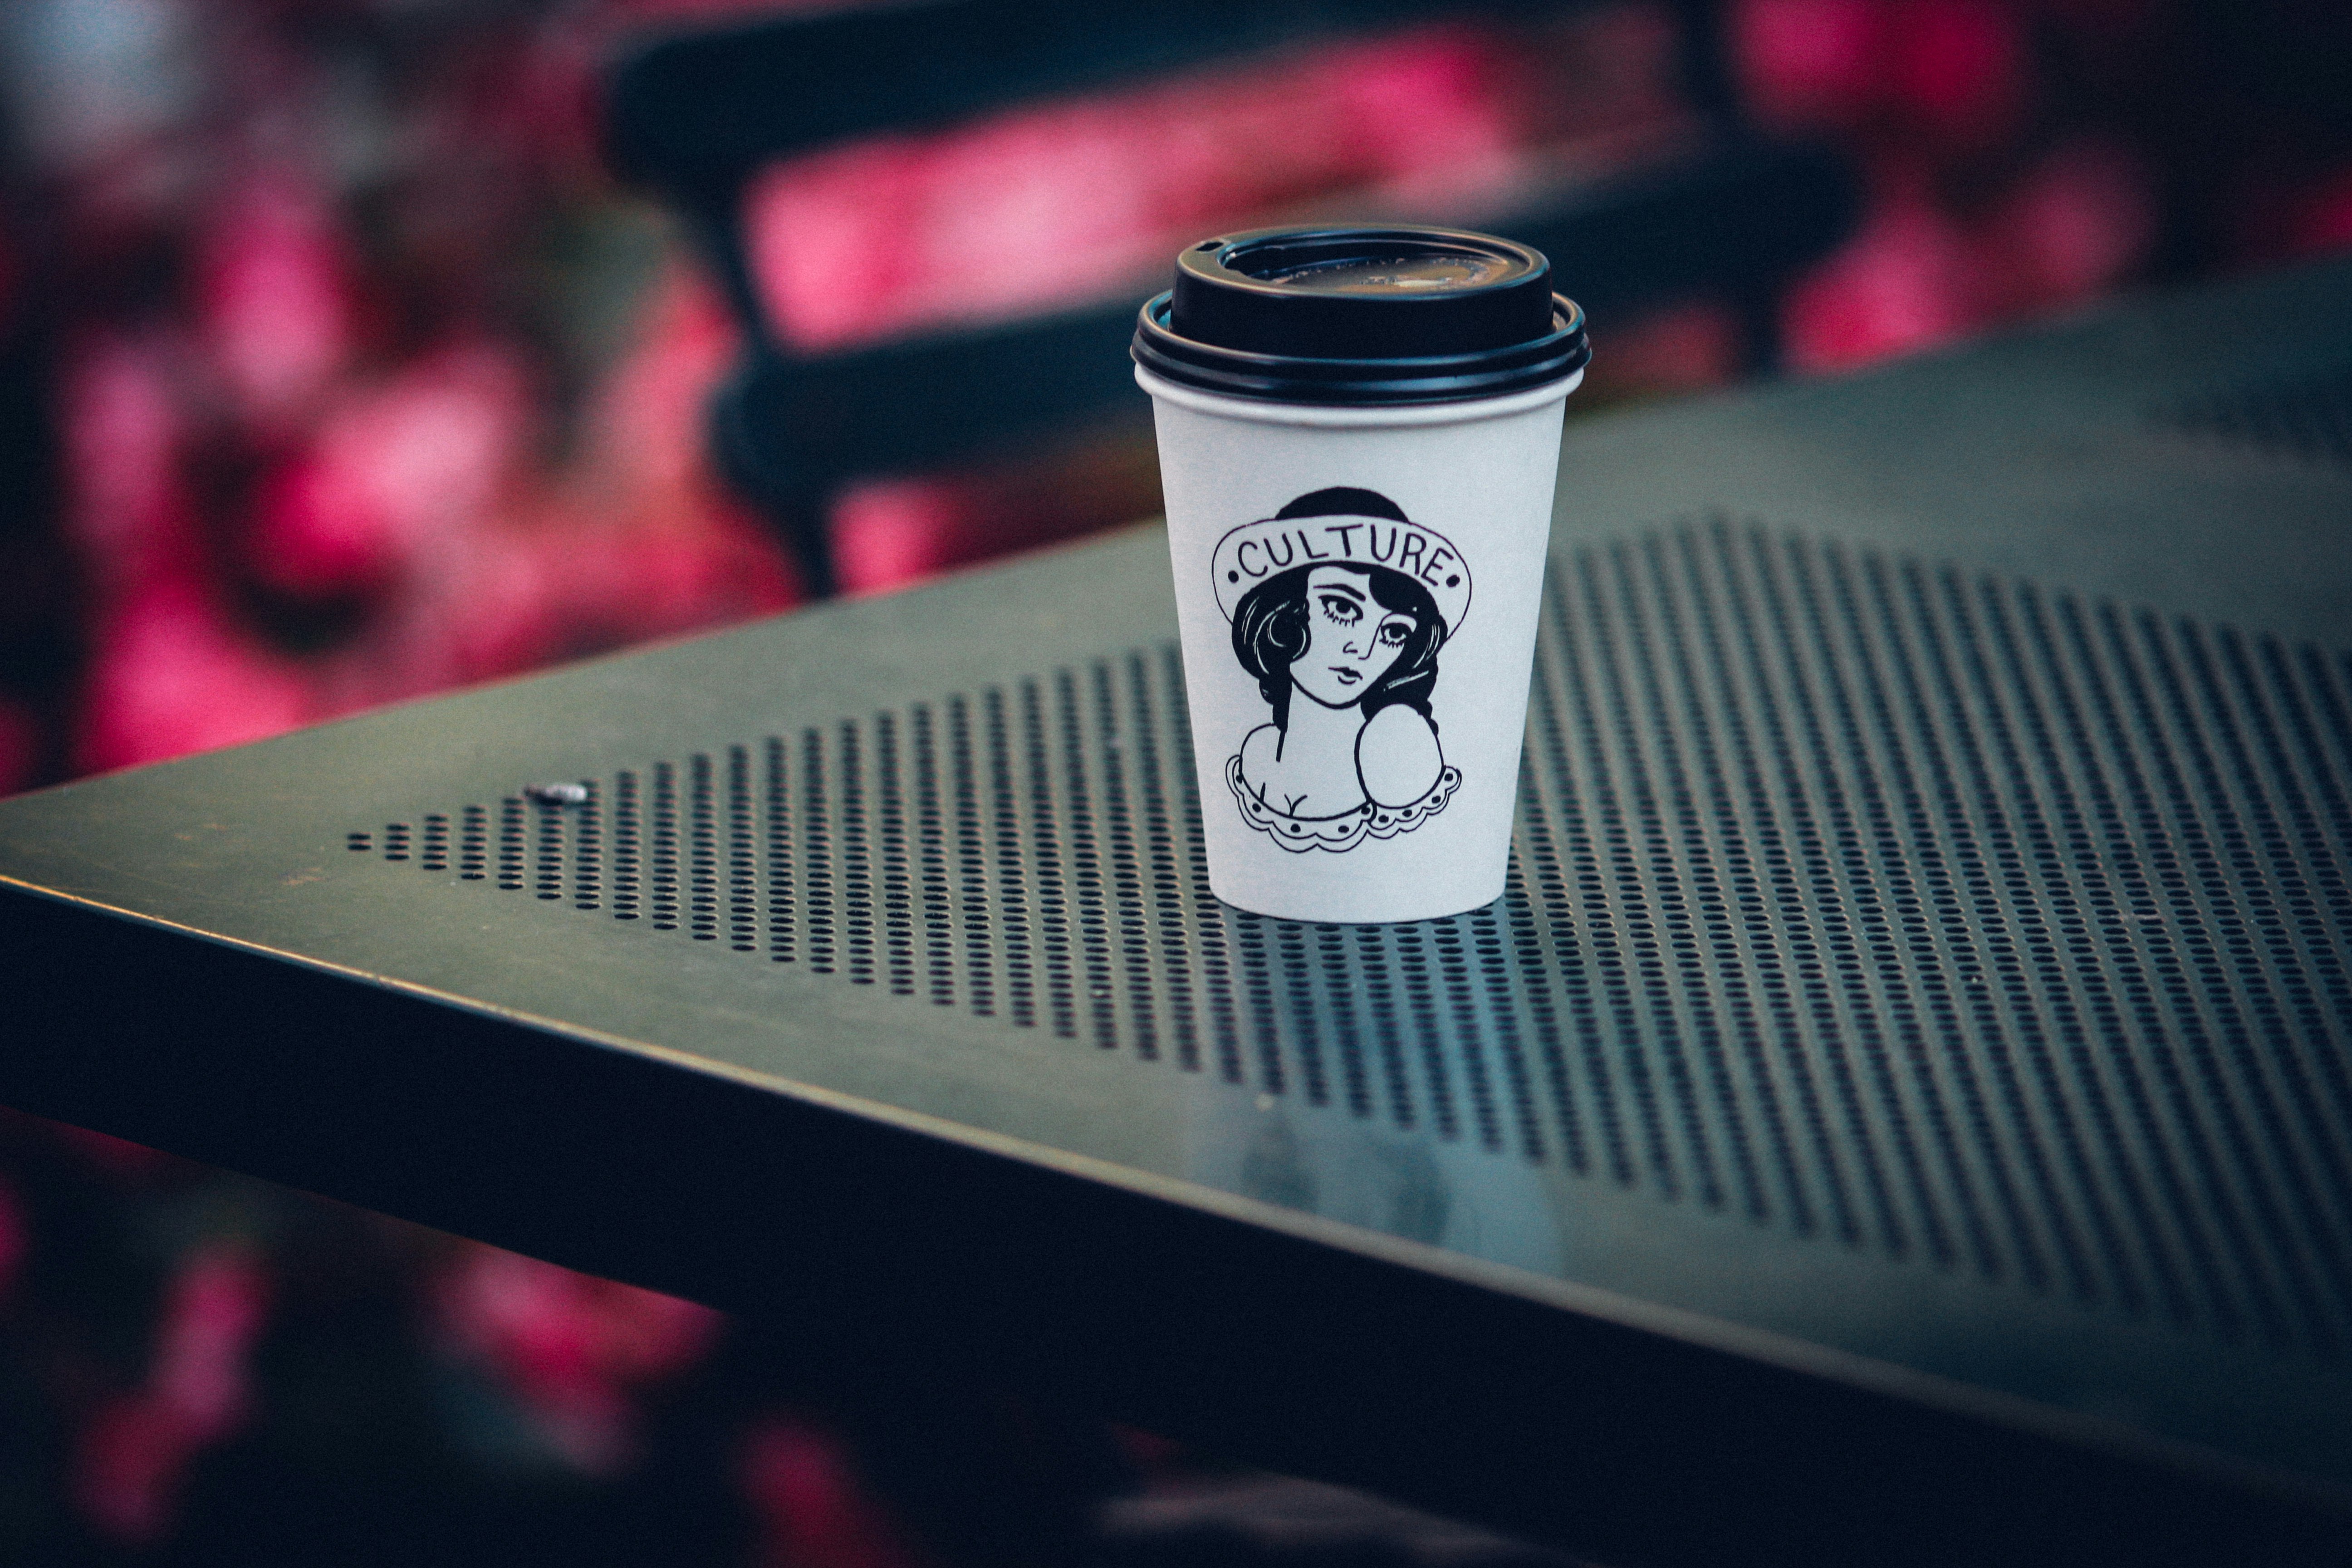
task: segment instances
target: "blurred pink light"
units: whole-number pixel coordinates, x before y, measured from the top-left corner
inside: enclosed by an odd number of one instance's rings
[[[2309,186],[2295,203],[2287,237],[2289,253],[2300,257],[2324,255],[2352,248],[2352,165],[2338,169]]]
[[[1968,247],[1957,225],[1917,190],[1897,190],[1885,196],[1854,239],[1790,290],[1783,313],[1790,366],[1811,373],[1843,369],[1951,341],[1974,321],[1969,296]]]
[[[255,424],[275,427],[295,416],[342,369],[354,347],[353,279],[331,204],[324,194],[286,169],[256,175],[214,207],[196,240],[195,319],[209,361],[218,373],[235,407]]]
[[[133,336],[100,331],[71,343],[67,352],[60,404],[66,477],[65,531],[100,599],[156,577],[188,573],[205,553],[182,465],[190,438],[179,405],[173,345],[160,332]]]
[[[2156,237],[2157,206],[2153,178],[2144,162],[2128,148],[2109,138],[2086,133],[2061,144],[2030,168],[1989,225],[1982,270],[2001,290],[2009,314],[2052,310],[2096,299],[2116,285],[2145,256]]]
[[[283,465],[264,490],[252,544],[252,565],[261,580],[289,593],[326,595],[358,591],[428,566],[443,541],[488,526],[520,474],[523,451],[535,420],[527,374],[511,352],[497,342],[460,341],[414,360],[380,384],[351,387],[329,408],[313,440]]]
[[[1752,108],[1762,120],[1787,128],[1852,125],[1870,112],[1880,94],[1888,26],[1885,8],[1875,0],[1735,0],[1727,25],[1729,49]]]
[[[831,521],[837,574],[844,592],[854,595],[885,591],[929,577],[958,563],[965,555],[966,509],[952,488],[935,480],[872,481],[853,487],[835,503]]]
[[[1517,139],[1497,44],[1465,28],[1433,27],[1140,89],[1024,108],[940,133],[877,137],[774,164],[753,178],[745,195],[750,262],[776,331],[793,347],[817,352],[915,328],[982,321],[1098,296],[1151,274],[1201,228],[1333,189],[1408,180],[1437,169],[1471,168],[1507,155]]]
[[[498,1248],[469,1244],[460,1247],[436,1294],[442,1331],[452,1350],[493,1372],[519,1399],[551,1447],[583,1474],[610,1475],[626,1467],[635,1457],[635,1394],[641,1388],[675,1375],[700,1361],[723,1322],[712,1310],[668,1296],[576,1273]]]
[[[236,1244],[211,1242],[184,1257],[168,1289],[157,1327],[147,1382],[139,1391],[104,1402],[81,1428],[75,1454],[74,1495],[81,1511],[103,1536],[127,1546],[152,1545],[171,1531],[186,1468],[199,1453],[241,1427],[252,1409],[250,1349],[265,1322],[271,1289],[270,1277],[259,1261]]]
[[[781,1414],[763,1418],[744,1437],[740,1464],[742,1488],[760,1522],[760,1568],[920,1568],[924,1561],[901,1540],[888,1518],[862,1488],[838,1439],[805,1420]]]
[[[199,580],[182,575],[148,583],[100,615],[95,626],[97,653],[85,679],[76,758],[89,772],[124,767],[265,738],[305,723],[313,711],[312,691],[298,665],[236,626],[221,599]]]
[[[1888,10],[1893,57],[1888,83],[1897,110],[1938,139],[1961,147],[1981,147],[2006,141],[2019,130],[2029,95],[2030,73],[2020,20],[2012,7],[1997,0],[1905,0]]]

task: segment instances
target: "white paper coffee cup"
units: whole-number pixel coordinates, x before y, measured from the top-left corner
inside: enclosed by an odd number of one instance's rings
[[[1278,316],[1298,295],[1240,302],[1276,324],[1209,321],[1209,329],[1256,345],[1236,349],[1175,335],[1167,296],[1146,307],[1137,379],[1153,397],[1211,888],[1225,902],[1263,915],[1312,921],[1392,921],[1440,917],[1491,903],[1505,883],[1565,397],[1580,383],[1584,355],[1580,313],[1550,294],[1541,257],[1500,240],[1442,230],[1370,230],[1260,231],[1198,247],[1187,258],[1276,251],[1276,264],[1353,268],[1352,299],[1377,311],[1400,268],[1377,264],[1447,247],[1500,250],[1521,293],[1518,321],[1469,322],[1489,343],[1443,353],[1459,324],[1424,318],[1387,334],[1333,313],[1290,339]],[[1437,353],[1282,354],[1282,343],[1436,347]],[[1545,333],[1528,335],[1527,261],[1531,257]],[[1213,287],[1284,289],[1288,274],[1232,285],[1212,275]]]

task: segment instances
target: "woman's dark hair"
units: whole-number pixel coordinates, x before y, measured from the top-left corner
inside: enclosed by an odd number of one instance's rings
[[[1232,624],[1232,642],[1238,662],[1257,679],[1276,727],[1286,733],[1292,685],[1289,668],[1309,645],[1307,585],[1311,564],[1284,570],[1251,589],[1237,604]],[[1389,705],[1405,704],[1431,721],[1430,697],[1437,673],[1437,655],[1448,631],[1429,590],[1410,575],[1377,564],[1349,565],[1346,569],[1366,573],[1371,595],[1384,609],[1410,616],[1415,623],[1392,665],[1369,686],[1359,702],[1367,721]]]

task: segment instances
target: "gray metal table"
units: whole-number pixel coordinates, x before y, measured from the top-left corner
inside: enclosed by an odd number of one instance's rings
[[[1594,420],[1570,426],[1509,896],[1478,914],[1393,929],[1286,926],[1219,908],[1203,879],[1160,538],[1148,530],[898,597],[840,606],[0,804],[0,919],[9,973],[0,1100],[623,1279],[797,1322],[846,1356],[961,1370],[1533,1534],[1618,1563],[2344,1562],[2352,1551],[2352,267],[2131,309],[1875,374]],[[584,785],[576,805],[526,793],[548,780]]]

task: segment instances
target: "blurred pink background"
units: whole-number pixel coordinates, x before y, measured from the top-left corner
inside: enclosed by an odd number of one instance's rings
[[[367,708],[793,607],[802,596],[789,556],[706,458],[702,408],[739,343],[719,294],[659,208],[605,173],[596,141],[601,64],[633,30],[778,9],[678,0],[19,0],[0,14],[0,794],[251,740]],[[425,1497],[472,1496],[471,1542],[507,1540],[488,1496],[527,1496],[525,1537],[593,1561],[617,1540],[592,1497],[662,1495],[706,1505],[702,1531],[665,1560],[895,1568],[930,1552],[860,1478],[863,1449],[818,1400],[729,1376],[731,1326],[699,1308],[279,1193],[94,1135],[0,1116],[0,1561],[205,1562],[246,1487],[334,1489],[291,1458],[289,1342],[357,1345],[322,1374],[325,1405],[411,1411],[406,1437],[355,1440],[358,1462]],[[2150,286],[2197,280],[2352,247],[2352,125],[2272,65],[2352,47],[2335,8],[2280,0],[1730,0],[1719,16],[1740,97],[1761,127],[1841,146],[1868,192],[1860,229],[1780,302],[1790,374],[1830,374]],[[1133,291],[1182,241],[1277,207],[1414,193],[1465,201],[1567,161],[1598,170],[1675,132],[1672,9],[1629,3],[1533,33],[1468,22],[1425,26],[1033,107],[946,130],[850,142],[761,173],[746,207],[754,284],[786,342],[824,350]],[[830,524],[847,589],[883,593],[957,565],[1150,515],[1157,495],[1149,450],[1112,443],[942,474],[878,476],[842,496]],[[1579,412],[1722,385],[1739,363],[1730,310],[1707,301],[1594,326],[1595,374]],[[1127,1434],[1112,1445],[1146,1476],[1191,1460]],[[974,267],[972,255],[1056,256],[1060,268]]]
[[[0,685],[0,789],[161,759],[592,652],[788,607],[794,574],[758,521],[713,479],[702,452],[701,405],[734,350],[732,324],[659,214],[604,175],[595,144],[599,64],[632,28],[691,22],[695,5],[25,0],[5,25],[13,159],[1,276],[19,371],[42,387],[14,437],[47,447],[45,481],[18,487],[0,615],[17,648]],[[1288,202],[1422,185],[1454,193],[1506,187],[1516,165],[1569,145],[1591,161],[1670,121],[1671,13],[1627,4],[1537,40],[1470,23],[1426,26],[1015,111],[942,132],[858,141],[764,171],[749,193],[749,247],[757,285],[784,340],[814,350],[1045,308],[1130,284],[1186,237]],[[2247,107],[2210,101],[2195,7],[2138,0],[1737,0],[1721,17],[1742,95],[1763,126],[1840,142],[1864,170],[1870,206],[1863,229],[1783,301],[1789,364],[1800,374],[1841,370],[2091,300],[2136,282],[2243,267],[2352,244],[2352,160],[2281,112],[2215,140],[2207,122]],[[844,497],[834,529],[846,584],[860,592],[1152,510],[1148,458],[1095,456],[1092,476],[891,476]],[[1703,305],[1660,320],[1602,322],[1598,392],[1681,392],[1730,374],[1731,331]],[[973,257],[1059,258],[992,271]]]
[[[700,411],[736,341],[715,291],[657,209],[604,173],[596,134],[599,67],[633,28],[687,25],[720,8],[688,5],[25,0],[4,25],[11,114],[0,288],[16,373],[38,390],[15,417],[8,571],[0,579],[0,790],[165,758],[570,658],[789,607],[798,595],[791,564],[704,458]],[[1564,151],[1595,167],[1672,127],[1672,12],[1642,4],[1605,6],[1548,33],[1433,24],[1028,108],[937,132],[864,139],[763,171],[748,194],[754,282],[785,342],[815,350],[1044,309],[1132,287],[1187,237],[1283,205],[1423,188],[1465,199]],[[2195,6],[2140,0],[1735,0],[1720,18],[1744,100],[1768,130],[1829,138],[1852,153],[1870,193],[1864,227],[1782,302],[1789,366],[1832,373],[2093,300],[2122,288],[2283,260],[2352,243],[2352,154],[2285,109],[2231,101]],[[1153,510],[1149,454],[1092,452],[1059,471],[882,477],[843,498],[833,526],[846,584],[859,593]],[[1638,321],[1602,321],[1596,396],[1682,393],[1727,379],[1736,363],[1729,321],[1704,304]],[[990,269],[984,257],[1057,258]]]

